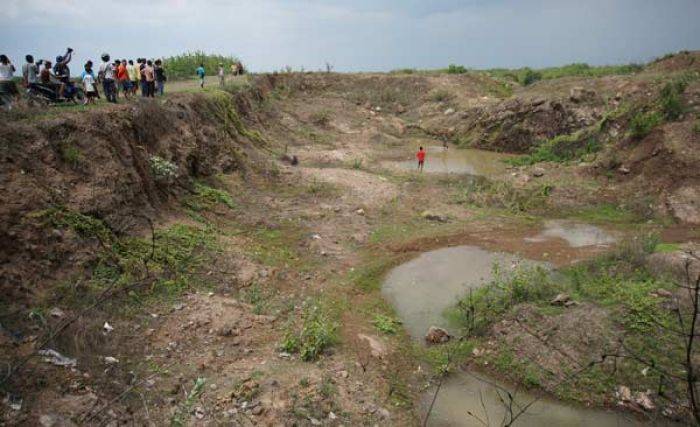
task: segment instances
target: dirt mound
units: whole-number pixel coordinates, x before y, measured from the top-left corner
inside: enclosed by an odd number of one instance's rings
[[[6,123],[0,141],[1,158],[0,169],[0,221],[4,225],[0,233],[0,290],[6,297],[32,294],[43,277],[61,278],[62,266],[74,263],[84,255],[89,257],[92,249],[70,232],[57,228],[54,213],[64,211],[103,221],[110,230],[118,235],[129,234],[147,225],[147,218],[158,216],[158,210],[192,189],[192,179],[211,177],[220,172],[245,171],[247,148],[256,144],[235,124],[220,120],[226,114],[240,122],[233,96],[222,95],[216,99],[207,99],[201,96],[174,98],[162,104],[146,101],[133,105],[92,111],[35,121],[21,121]]]
[[[647,66],[645,71],[650,72],[671,72],[683,70],[693,70],[700,71],[700,51],[682,51],[674,54],[669,54],[657,59]]]

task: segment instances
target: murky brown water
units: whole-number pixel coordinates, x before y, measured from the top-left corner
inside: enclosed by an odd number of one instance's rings
[[[543,242],[552,239],[562,239],[566,241],[570,247],[579,248],[589,246],[607,246],[616,242],[617,239],[609,232],[597,226],[570,220],[548,220],[544,222],[544,230],[535,236],[524,239],[530,242]]]
[[[442,314],[467,290],[480,286],[492,278],[492,265],[498,262],[506,273],[520,262],[531,263],[533,261],[522,261],[511,255],[487,251],[473,246],[455,246],[427,252],[408,262],[395,268],[388,274],[382,289],[383,295],[395,308],[407,331],[414,339],[422,341],[425,333],[430,326],[447,326],[447,321]],[[483,424],[468,415],[466,411],[471,411],[483,419],[487,418],[481,403],[482,399],[492,425],[499,425],[504,413],[504,408],[497,395],[497,388],[475,378],[468,372],[459,372],[450,376],[442,387],[432,412],[428,425],[435,426],[477,426]],[[515,425],[524,426],[632,426],[641,424],[625,414],[574,407],[547,399],[538,401]],[[518,394],[515,401],[524,405],[534,398],[526,394]],[[425,413],[434,393],[430,391],[425,394],[423,408]]]
[[[424,168],[424,172],[430,173],[459,174],[465,174],[479,176],[487,176],[494,175],[505,172],[507,165],[502,161],[512,155],[475,149],[460,149],[452,147],[446,149],[441,146],[426,146],[427,153]],[[386,163],[397,166],[406,170],[417,170],[417,161],[412,158],[410,160]],[[416,146],[414,151],[418,151],[418,146]]]

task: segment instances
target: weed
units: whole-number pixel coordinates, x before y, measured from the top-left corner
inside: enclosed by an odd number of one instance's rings
[[[580,132],[569,135],[560,135],[537,145],[534,151],[528,155],[507,159],[506,162],[515,166],[530,165],[542,162],[564,162],[584,157],[584,156],[598,152],[601,148],[599,141],[593,136],[586,137]]]
[[[299,353],[302,360],[307,361],[314,361],[329,347],[336,343],[337,339],[337,331],[338,325],[330,319],[329,313],[324,308],[317,304],[308,304],[304,309],[302,316],[302,324],[300,329],[297,333],[291,330],[286,333],[280,347],[284,351],[291,353]]]
[[[468,70],[463,66],[462,65],[450,64],[446,70],[444,71],[448,74],[464,74],[468,72]]]
[[[202,51],[196,51],[192,52],[187,52],[179,55],[168,57],[163,60],[164,67],[167,71],[169,78],[189,78],[194,77],[196,68],[203,64],[207,75],[216,75],[220,63],[222,63],[227,73],[232,64],[241,64],[240,60],[231,56],[208,54]]]
[[[528,86],[542,79],[542,74],[529,68],[525,68],[519,77],[520,83],[524,86]]]
[[[317,111],[310,115],[310,121],[318,126],[326,126],[330,123],[332,116],[331,110],[323,110]]]
[[[430,93],[429,98],[430,101],[442,103],[442,102],[446,102],[450,101],[453,97],[453,96],[448,90],[442,89],[438,89]]]
[[[154,176],[158,180],[169,181],[176,177],[178,168],[177,165],[156,155],[155,155],[150,157],[149,162],[151,170]]]
[[[211,208],[218,204],[224,205],[231,209],[235,208],[235,204],[230,194],[223,190],[213,188],[197,181],[194,186],[195,194],[184,199],[182,204],[186,207],[196,212],[212,209]]]
[[[196,379],[193,387],[187,395],[185,400],[179,407],[171,419],[171,426],[178,427],[183,427],[188,425],[187,420],[191,411],[193,406],[199,398],[203,391],[206,379],[201,377]]]
[[[639,217],[629,210],[618,205],[606,203],[585,208],[581,208],[570,214],[570,216],[589,222],[606,223],[631,223],[639,221]]]
[[[60,151],[61,159],[72,167],[75,168],[81,164],[83,160],[83,155],[79,148],[67,141],[64,141],[61,145]]]
[[[520,189],[514,187],[506,182],[496,181],[492,181],[484,179],[476,179],[469,182],[466,187],[458,196],[458,202],[473,205],[479,207],[492,207],[504,209],[512,213],[520,213],[527,212],[542,208],[546,206],[546,201],[553,188],[549,185],[544,185],[537,187]]]
[[[547,301],[560,291],[560,286],[550,278],[550,272],[542,267],[521,266],[511,272],[505,272],[497,263],[493,267],[493,279],[485,285],[469,293],[458,301],[456,310],[449,315],[471,335],[479,335],[484,334],[493,322],[516,305],[524,302]]]
[[[376,329],[381,332],[387,334],[393,334],[397,333],[401,322],[393,318],[380,314],[376,314],[372,322]]]
[[[659,101],[665,118],[670,121],[676,120],[682,115],[684,108],[681,97],[687,86],[687,81],[681,78],[679,78],[665,84],[661,91]]]
[[[244,301],[249,304],[253,305],[253,314],[259,315],[264,313],[269,303],[269,296],[264,293],[259,284],[255,283],[248,288],[242,292]]]
[[[318,391],[319,395],[326,399],[330,399],[337,394],[337,388],[334,383],[332,378],[328,376],[324,376],[318,386]]]
[[[661,253],[666,253],[675,252],[680,250],[680,244],[674,243],[658,243],[654,249],[654,252]]]
[[[362,163],[363,163],[362,159],[354,159],[353,161],[352,168],[356,170],[358,170],[362,169]]]
[[[633,116],[630,122],[630,133],[632,138],[639,140],[645,137],[657,126],[662,122],[662,118],[660,114],[652,111],[653,112],[640,112]]]

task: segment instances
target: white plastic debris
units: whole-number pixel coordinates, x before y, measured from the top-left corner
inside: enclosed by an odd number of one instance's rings
[[[58,366],[62,366],[75,367],[77,364],[77,360],[62,355],[55,350],[51,349],[46,349],[44,350],[39,350],[38,353],[39,355],[44,356],[44,362],[50,363]]]
[[[103,326],[103,329],[105,333],[109,333],[113,331],[115,329],[107,322],[105,322]]]
[[[108,356],[104,358],[104,362],[109,365],[118,364],[119,362],[119,360],[118,359],[111,356]]]

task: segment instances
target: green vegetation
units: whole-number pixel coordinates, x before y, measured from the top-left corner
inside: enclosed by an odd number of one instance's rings
[[[674,243],[657,243],[654,249],[654,252],[661,253],[666,253],[675,252],[679,250],[680,250],[680,244]]]
[[[212,54],[208,54],[202,51],[195,51],[193,52],[187,52],[179,55],[168,57],[163,60],[163,65],[169,78],[189,78],[195,76],[195,70],[203,63],[207,75],[217,75],[219,64],[222,63],[227,73],[230,72],[230,66],[233,64],[242,64],[236,57]]]
[[[376,314],[372,322],[376,329],[381,332],[387,334],[395,334],[398,332],[401,322],[391,317],[380,314]]]
[[[514,214],[528,212],[538,209],[542,209],[546,207],[547,200],[553,188],[549,185],[544,185],[537,187],[523,189],[514,187],[507,182],[499,181],[491,181],[484,179],[476,179],[468,183],[465,188],[460,191],[456,201],[478,207],[490,207],[502,209]]]
[[[696,121],[693,126],[693,132],[696,134],[700,134],[700,120],[696,120]]]
[[[194,194],[184,198],[182,205],[196,212],[200,212],[205,210],[209,210],[218,205],[223,205],[231,209],[235,208],[236,206],[230,194],[226,191],[210,187],[200,182],[195,182],[194,187]]]
[[[574,217],[583,221],[597,223],[635,223],[640,221],[640,217],[630,210],[614,204],[604,203],[598,205],[582,208],[570,213],[570,217]]]
[[[290,353],[298,353],[303,361],[314,361],[328,348],[337,342],[337,334],[338,324],[332,320],[330,314],[326,308],[317,303],[305,305],[302,315],[302,326],[296,331],[290,329],[285,335],[280,347],[284,351]]]
[[[610,314],[599,321],[612,323],[595,330],[597,334],[610,334],[601,338],[601,343],[622,341],[627,353],[643,355],[644,360],[631,357],[589,367],[585,372],[562,383],[550,377],[551,373],[521,357],[514,357],[518,342],[513,342],[513,349],[504,342],[498,343],[493,354],[486,356],[495,368],[513,380],[530,387],[547,382],[550,391],[564,398],[604,401],[617,384],[627,384],[634,390],[656,389],[662,371],[674,375],[673,379],[664,377],[665,389],[669,396],[683,395],[685,388],[683,380],[683,340],[671,331],[678,327],[677,312],[666,307],[657,292],[677,289],[674,284],[664,278],[654,277],[644,269],[644,260],[647,255],[660,248],[657,235],[649,235],[625,241],[613,252],[588,262],[574,265],[553,273],[541,267],[521,267],[505,274],[499,266],[494,266],[494,277],[491,282],[461,298],[449,314],[467,337],[494,339],[489,335],[491,325],[515,315],[517,306],[528,304],[536,309],[540,315],[553,318],[554,325],[572,320],[556,320],[560,316],[567,316],[571,308],[552,307],[550,301],[560,293],[565,293],[579,303],[590,304]],[[582,357],[593,360],[611,349],[594,347]],[[563,376],[571,374],[563,367],[556,375]],[[554,341],[547,344],[556,347],[567,343]],[[651,364],[655,367],[651,370],[644,370]],[[681,316],[691,316],[685,310]]]
[[[681,116],[684,111],[684,106],[681,97],[686,88],[688,83],[685,79],[679,78],[665,84],[661,91],[660,100],[661,109],[666,120],[671,121],[675,121]]]
[[[447,102],[451,100],[454,96],[451,92],[445,89],[439,89],[432,91],[429,95],[429,100],[435,102]]]
[[[210,254],[219,250],[212,229],[179,224],[163,229],[156,229],[154,235],[146,238],[118,236],[100,219],[61,207],[57,207],[32,213],[29,218],[37,219],[47,227],[73,230],[80,239],[96,239],[100,246],[96,259],[85,266],[89,273],[89,277],[79,290],[71,281],[57,286],[52,298],[73,305],[80,305],[95,299],[108,286],[113,285],[117,289],[123,288],[127,291],[126,295],[133,303],[144,304],[149,298],[157,296],[161,300],[165,297],[175,297],[196,285],[203,284],[196,273]],[[111,303],[116,307],[123,303],[116,298]]]
[[[311,122],[318,126],[327,126],[330,122],[332,118],[332,114],[330,110],[324,109],[315,112],[311,114],[310,119]]]
[[[525,86],[529,85],[539,80],[544,80],[555,79],[565,77],[600,77],[610,75],[622,75],[635,73],[642,70],[643,66],[636,64],[631,64],[615,66],[591,66],[585,63],[574,63],[562,66],[545,68],[534,70],[526,67],[518,69],[495,69],[485,70],[483,71],[492,76],[518,82]]]
[[[186,396],[185,400],[179,407],[171,419],[171,427],[183,427],[189,424],[189,420],[192,409],[204,390],[204,386],[206,382],[206,378],[197,378],[191,390]]]
[[[452,64],[451,63],[445,71],[446,73],[451,74],[464,74],[468,72],[467,68],[461,65]]]
[[[60,150],[60,155],[62,160],[74,168],[78,167],[84,160],[83,155],[79,148],[77,147],[69,141],[65,141],[61,143]]]
[[[531,165],[542,162],[564,162],[579,159],[587,155],[595,153],[601,149],[601,145],[596,137],[592,136],[584,136],[584,132],[578,132],[570,135],[560,135],[540,143],[534,149],[534,151],[530,154],[509,159],[505,161],[513,166]]]
[[[661,123],[663,119],[661,115],[654,111],[649,112],[640,112],[633,116],[629,125],[631,137],[638,140],[642,139],[648,135],[653,129]]]
[[[150,157],[149,162],[152,173],[156,179],[161,180],[171,180],[176,177],[178,168],[176,164],[173,163],[158,156],[155,155]]]

